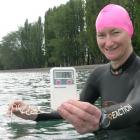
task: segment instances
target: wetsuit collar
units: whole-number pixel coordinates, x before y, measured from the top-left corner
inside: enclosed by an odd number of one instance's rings
[[[119,68],[115,69],[114,70],[112,66],[111,65],[110,63],[110,70],[113,75],[119,75],[123,73],[133,62],[136,57],[136,54],[133,52],[129,57],[124,64],[122,64]]]

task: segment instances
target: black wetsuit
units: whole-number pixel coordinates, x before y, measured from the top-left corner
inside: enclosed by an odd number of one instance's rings
[[[140,139],[140,123],[139,125],[140,119],[140,58],[133,53],[132,53],[126,62],[120,67],[116,70],[112,69],[110,63],[97,67],[89,77],[81,94],[80,100],[88,102],[94,104],[96,100],[100,97],[101,97],[101,106],[106,110],[109,115],[111,122],[109,127],[105,130],[101,130],[96,133],[100,135],[98,139],[107,140],[135,140]],[[54,115],[50,114],[43,114],[38,115],[36,121],[61,118],[56,112]]]

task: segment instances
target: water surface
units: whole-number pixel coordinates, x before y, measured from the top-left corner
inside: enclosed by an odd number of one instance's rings
[[[48,71],[26,72],[21,71],[23,72],[1,72],[0,75],[0,140],[33,140],[90,140],[90,139],[94,140],[94,135],[92,134],[79,135],[74,129],[72,125],[63,120],[53,121],[39,122],[37,123],[33,121],[28,120],[24,120],[13,115],[12,118],[9,118],[6,113],[7,112],[8,104],[14,100],[17,99],[23,100],[28,103],[32,105],[34,105],[40,107],[42,111],[48,111],[50,108],[50,88],[49,75]],[[82,71],[77,71],[78,76],[77,77],[77,88],[78,86],[77,92],[79,93],[84,85],[87,78],[91,71],[89,70],[80,70]]]

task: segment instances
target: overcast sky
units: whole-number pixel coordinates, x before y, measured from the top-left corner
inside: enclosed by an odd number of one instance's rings
[[[43,20],[45,12],[50,8],[53,8],[54,6],[58,6],[61,4],[65,4],[65,3],[70,0],[0,0],[0,39],[8,33],[12,31],[16,31],[17,30],[19,26],[23,26],[26,19],[28,19],[30,23],[31,22],[37,21],[39,16],[41,16]]]

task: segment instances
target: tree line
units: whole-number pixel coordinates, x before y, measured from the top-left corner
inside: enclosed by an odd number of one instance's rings
[[[95,21],[98,13],[102,7],[109,3],[113,3],[120,4],[128,10],[133,22],[135,30],[133,37],[133,43],[135,52],[140,56],[140,18],[139,20],[140,12],[140,4],[139,0],[132,0],[134,1],[126,0],[70,0],[65,4],[61,5],[57,7],[51,8],[44,13],[44,18],[43,23],[41,17],[37,18],[39,19],[33,23],[29,23],[27,18],[23,27],[19,27],[17,31],[11,32],[2,38],[2,40],[0,43],[0,69],[13,69],[36,68],[48,67],[59,66],[66,66],[85,65],[103,63],[108,62],[105,58],[100,52],[97,45],[96,40]]]

